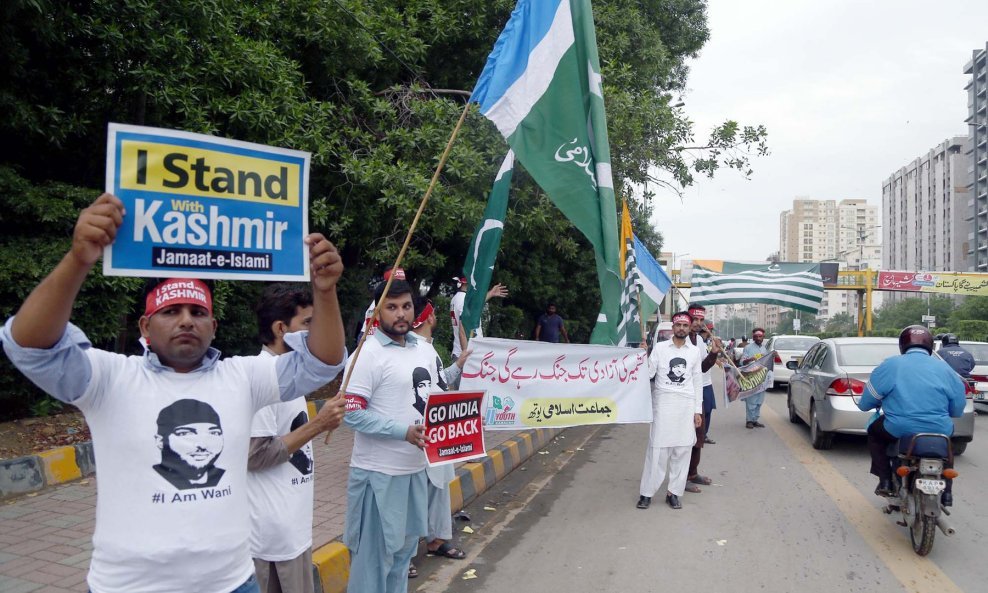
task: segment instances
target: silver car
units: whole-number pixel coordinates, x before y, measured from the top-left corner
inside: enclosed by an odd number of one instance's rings
[[[812,445],[817,449],[830,449],[836,433],[864,435],[872,412],[864,412],[858,409],[856,403],[860,398],[874,368],[886,359],[899,354],[897,338],[828,338],[813,346],[799,362],[789,361],[786,366],[795,371],[789,381],[787,398],[790,421],[794,423],[804,422],[809,425]],[[962,418],[954,419],[953,450],[957,456],[963,453],[974,434],[974,407],[972,395],[969,391]]]
[[[784,365],[790,361],[797,361],[805,355],[808,350],[820,340],[816,336],[794,335],[779,335],[771,337],[766,346],[769,352],[775,351],[774,383],[773,388],[777,388],[781,384],[788,384],[793,371]]]

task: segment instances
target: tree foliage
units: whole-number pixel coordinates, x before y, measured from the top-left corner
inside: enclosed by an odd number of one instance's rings
[[[915,297],[907,298],[897,302],[887,302],[874,313],[873,326],[876,331],[898,331],[909,325],[918,324],[923,324],[922,317],[928,313],[936,317],[936,324],[941,327],[951,324],[954,307],[954,302],[950,297],[942,295],[933,295],[928,298]]]
[[[329,0],[154,2],[150,0],[92,0],[88,2],[6,0],[0,8],[0,205],[0,314],[8,316],[64,252],[78,210],[96,197],[103,181],[107,122],[118,122],[194,131],[312,152],[309,228],[323,232],[341,248],[346,269],[340,290],[348,332],[353,336],[370,298],[366,283],[395,257],[464,100],[436,89],[470,90],[513,7],[515,0]],[[765,129],[728,122],[712,131],[708,141],[695,145],[696,130],[682,109],[670,103],[685,91],[689,59],[697,56],[708,37],[705,0],[595,0],[594,5],[607,105],[616,193],[630,198],[636,232],[655,254],[661,249],[662,236],[650,226],[650,193],[637,191],[662,170],[683,186],[725,167],[750,175],[749,154],[765,153]],[[587,339],[600,303],[590,247],[521,170],[515,176],[511,204],[495,280],[510,286],[511,300],[489,305],[489,326],[498,335],[527,337],[546,301],[555,300],[575,341]],[[457,274],[506,145],[490,123],[474,112],[470,114],[404,261],[411,279],[434,297],[449,297],[445,280]],[[137,279],[104,278],[96,270],[83,288],[73,317],[97,345],[121,351],[135,348],[134,322],[140,311]],[[260,289],[256,284],[221,282],[217,288],[217,313],[223,324],[217,344],[228,354],[256,351],[250,306]],[[23,412],[34,395],[8,367],[0,368],[0,392],[8,394],[7,414]]]

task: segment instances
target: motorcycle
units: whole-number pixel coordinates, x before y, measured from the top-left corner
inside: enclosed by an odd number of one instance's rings
[[[937,527],[948,537],[956,532],[944,516],[950,514],[949,510],[941,505],[941,497],[947,486],[947,480],[957,478],[958,471],[945,467],[954,465],[950,439],[946,434],[920,433],[905,436],[890,446],[889,456],[893,466],[893,483],[896,494],[884,510],[885,514],[901,513],[901,518],[896,524],[909,528],[913,550],[920,556],[926,556],[932,549]]]

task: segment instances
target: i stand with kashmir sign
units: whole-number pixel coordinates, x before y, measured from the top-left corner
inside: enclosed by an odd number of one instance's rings
[[[647,353],[642,349],[592,345],[562,344],[489,338],[471,339],[469,346],[473,351],[463,370],[460,388],[466,390],[487,391],[483,407],[484,427],[489,430],[515,430],[523,428],[562,427],[595,424],[634,423],[650,423],[652,415]]]
[[[126,276],[307,281],[309,277],[308,255],[302,239],[308,234],[308,182],[310,157],[309,153],[179,131],[117,124],[109,124],[106,171],[106,191],[122,199],[126,212],[113,244],[104,251],[104,275]]]

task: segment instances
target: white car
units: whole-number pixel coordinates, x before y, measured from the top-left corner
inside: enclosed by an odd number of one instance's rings
[[[776,351],[774,363],[774,381],[773,388],[777,388],[781,384],[788,384],[793,373],[786,365],[789,361],[797,361],[803,357],[811,347],[820,341],[818,337],[801,335],[778,335],[770,338],[766,346],[769,352]]]

